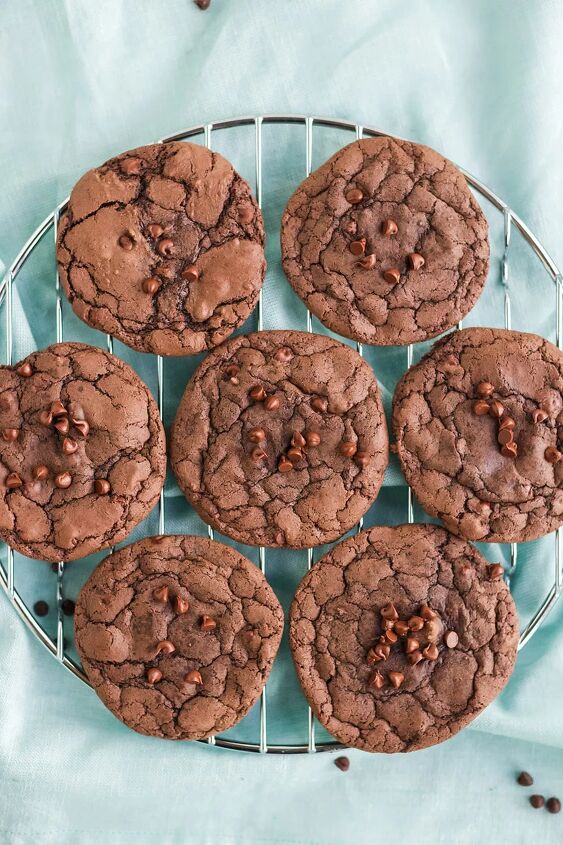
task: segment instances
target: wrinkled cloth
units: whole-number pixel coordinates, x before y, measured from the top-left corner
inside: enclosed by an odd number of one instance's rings
[[[81,172],[116,153],[201,123],[241,115],[292,113],[340,117],[431,145],[478,177],[522,216],[558,263],[562,264],[563,113],[561,109],[563,10],[558,0],[378,0],[213,0],[206,13],[187,0],[6,0],[0,5],[1,150],[0,259],[7,268],[33,230],[64,199]],[[563,602],[553,612],[519,656],[514,676],[500,698],[467,730],[443,746],[410,755],[388,756],[348,752],[352,768],[344,774],[333,765],[334,755],[263,756],[144,738],[124,728],[83,684],[60,666],[28,631],[2,592],[0,605],[0,842],[15,845],[155,843],[336,845],[345,842],[396,841],[409,834],[422,843],[561,842],[563,818],[529,808],[527,794],[563,795]],[[264,328],[305,328],[305,311],[285,281],[280,266],[277,236],[283,204],[305,174],[304,129],[264,126],[263,206],[268,230],[268,275],[264,290]],[[22,271],[14,288],[14,359],[56,339],[52,231]],[[516,229],[511,238],[509,270],[513,326],[554,337],[555,289]],[[268,724],[271,742],[304,740],[307,711],[295,680],[285,642],[272,675]],[[554,536],[521,547],[512,586],[523,623],[528,620],[552,581]],[[502,215],[482,203],[491,224],[491,271],[487,290],[464,325],[503,325],[503,302],[500,263],[504,247]],[[43,597],[52,607],[44,623],[54,636],[55,577],[48,566],[16,558],[16,584],[29,604]],[[394,457],[381,495],[366,517],[366,524],[404,520],[406,491]],[[267,575],[286,608],[304,567],[303,553],[267,554]],[[255,186],[252,128],[212,134],[212,141]],[[366,349],[389,411],[394,381],[407,365],[405,349]],[[206,532],[169,475],[166,490],[167,530]],[[165,424],[170,424],[180,394],[198,359],[165,361]],[[354,136],[314,130],[313,167]],[[105,345],[104,336],[84,326],[64,304],[64,337]],[[116,343],[115,353],[132,363],[156,392],[155,363]],[[74,597],[95,559],[67,566],[64,594]],[[240,738],[257,738],[257,708],[233,734]],[[524,767],[536,777],[532,791],[517,786],[514,775]],[[159,530],[156,511],[131,538]],[[509,561],[509,548],[487,547],[489,559]],[[243,549],[255,561],[257,550]]]

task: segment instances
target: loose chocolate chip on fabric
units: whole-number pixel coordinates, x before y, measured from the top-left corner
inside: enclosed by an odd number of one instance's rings
[[[321,397],[314,397],[311,401],[311,407],[315,410],[321,413],[325,413],[328,408],[328,401]]]
[[[288,346],[282,347],[277,350],[274,356],[275,360],[285,363],[289,362],[294,356],[292,351]]]
[[[48,468],[44,465],[38,465],[33,471],[33,475],[35,480],[43,480],[49,477],[49,472]]]
[[[278,397],[274,396],[268,396],[264,401],[264,408],[269,411],[273,411],[279,409],[280,405],[280,401]]]
[[[217,622],[211,617],[207,615],[204,615],[201,620],[201,628],[206,631],[215,629],[217,626]]]
[[[146,675],[148,683],[152,685],[158,682],[162,679],[162,672],[157,668],[152,667],[148,670]]]
[[[437,660],[439,653],[437,646],[433,643],[431,643],[422,650],[423,657],[431,661]]]
[[[267,457],[267,453],[263,448],[257,447],[252,450],[251,455],[252,459],[259,462],[265,460]]]
[[[257,385],[251,389],[249,393],[250,398],[256,401],[263,401],[266,397],[266,391],[261,385]]]
[[[177,595],[174,600],[174,609],[176,613],[181,615],[186,613],[189,609],[189,602],[185,599]]]
[[[34,604],[33,609],[35,614],[40,617],[43,617],[47,615],[49,611],[49,607],[46,601],[40,600]]]
[[[533,808],[538,809],[543,808],[545,804],[545,798],[541,795],[535,794],[529,797],[529,801]]]
[[[2,439],[6,442],[13,442],[18,439],[19,434],[19,430],[14,428],[6,428],[2,430]]]
[[[73,427],[77,430],[82,437],[87,437],[90,430],[90,426],[86,420],[73,418],[72,423]]]
[[[504,412],[504,407],[502,403],[498,400],[495,399],[490,402],[489,408],[489,414],[495,418],[499,419],[503,416]]]
[[[284,455],[279,459],[278,466],[278,470],[283,473],[291,471],[293,469],[293,465]]]
[[[398,233],[398,227],[395,221],[390,219],[386,219],[382,224],[381,228],[383,235],[388,236],[392,236]]]
[[[546,803],[546,808],[550,813],[555,814],[559,813],[561,809],[561,803],[559,799],[555,797],[550,797]]]
[[[107,495],[111,490],[111,486],[109,482],[105,479],[96,479],[94,484],[95,492],[101,495]]]
[[[26,378],[33,376],[33,370],[29,362],[25,362],[18,366],[16,371],[19,376]]]
[[[182,278],[189,282],[194,282],[198,280],[200,275],[198,269],[195,265],[191,265],[185,269],[181,274]]]
[[[358,262],[359,266],[366,270],[373,269],[376,263],[376,254],[372,253],[367,255]]]
[[[414,615],[408,619],[408,626],[411,631],[416,632],[421,630],[424,626],[424,620],[419,615]]]
[[[67,598],[62,601],[61,606],[62,611],[64,615],[69,616],[73,616],[75,609],[75,602],[72,600]]]
[[[459,639],[458,634],[454,631],[448,631],[444,638],[445,645],[449,648],[454,648],[458,645]]]
[[[78,448],[78,443],[71,438],[65,437],[62,444],[62,450],[64,454],[68,455],[72,454],[76,452]]]
[[[148,227],[148,231],[151,238],[156,239],[160,237],[163,234],[164,230],[162,226],[158,224],[150,224]]]
[[[494,385],[487,381],[483,381],[477,384],[476,391],[479,396],[483,398],[490,398],[494,391]]]
[[[68,434],[70,427],[70,423],[67,417],[61,417],[55,421],[54,426],[57,431],[61,434],[64,435]]]
[[[164,257],[170,257],[174,252],[174,245],[173,241],[169,238],[163,238],[158,241],[157,246],[157,250],[160,255]]]
[[[385,684],[385,680],[381,672],[377,671],[371,676],[369,682],[369,686],[376,689],[381,689]]]
[[[124,234],[119,237],[118,242],[120,247],[126,251],[131,251],[134,246],[134,241],[128,234]]]
[[[527,787],[533,785],[534,781],[532,775],[525,771],[521,771],[517,778],[517,782],[521,785]]]
[[[251,442],[258,443],[264,442],[266,439],[266,433],[264,429],[260,427],[254,427],[248,431],[248,438]]]
[[[142,160],[138,158],[134,157],[130,157],[122,160],[120,164],[122,172],[128,175],[138,175],[141,171],[142,164]]]
[[[472,409],[474,414],[478,416],[483,416],[489,414],[489,405],[486,401],[482,400],[478,400],[473,403]]]
[[[358,204],[363,200],[364,196],[363,192],[358,188],[352,188],[347,192],[345,196],[347,201],[351,204]]]
[[[153,592],[153,598],[157,601],[163,603],[167,603],[169,599],[169,586],[162,586],[157,588]]]
[[[385,270],[383,274],[384,279],[391,284],[396,285],[400,280],[400,270],[397,268],[390,268]]]
[[[23,482],[21,478],[18,473],[12,472],[6,477],[5,484],[8,489],[14,489],[18,488],[22,486]]]
[[[423,256],[417,253],[412,253],[408,255],[408,262],[411,269],[416,271],[422,268],[425,264],[425,260]]]
[[[350,762],[348,757],[344,756],[339,756],[341,757],[336,758],[334,762],[335,765],[339,770],[344,772],[349,770],[350,766]]]
[[[399,672],[388,672],[388,678],[393,687],[397,689],[403,684],[405,677],[403,673]]]
[[[68,472],[63,472],[56,475],[54,481],[56,487],[62,489],[66,489],[71,486],[72,482],[72,475]]]
[[[150,295],[156,294],[160,288],[161,284],[159,280],[153,277],[151,277],[144,280],[142,284],[142,288],[144,292]]]
[[[518,448],[516,442],[510,441],[502,446],[501,450],[501,454],[505,457],[513,459],[517,457],[518,452]]]
[[[390,620],[394,621],[399,619],[399,615],[397,609],[393,603],[389,603],[382,608],[381,607],[380,614],[383,619]],[[395,626],[395,630],[397,630],[397,626]]]
[[[175,647],[173,643],[169,640],[163,640],[158,643],[156,647],[156,653],[157,655],[161,653],[166,654],[171,654],[175,652]]]
[[[210,6],[211,0],[194,0],[195,5],[198,6],[199,9],[203,10],[207,10]]]
[[[203,685],[203,680],[201,674],[198,670],[192,670],[185,675],[184,680],[186,683],[190,683],[198,685]]]
[[[532,413],[532,419],[535,424],[537,424],[547,421],[548,415],[542,408],[536,408]]]
[[[559,462],[562,458],[562,454],[556,447],[550,446],[545,449],[544,456],[546,460],[550,463],[555,464]]]
[[[489,580],[497,580],[503,577],[504,569],[502,565],[498,563],[489,565],[488,570]]]
[[[355,256],[360,256],[364,254],[366,246],[366,238],[362,238],[357,240],[350,242],[349,247],[350,252]]]
[[[340,445],[340,452],[343,456],[348,457],[352,457],[356,454],[357,450],[356,444],[352,441],[342,441]]]

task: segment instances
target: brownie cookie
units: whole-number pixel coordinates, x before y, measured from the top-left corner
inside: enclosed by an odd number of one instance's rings
[[[265,272],[263,218],[246,182],[222,156],[198,145],[174,142],[138,148],[121,155],[86,173],[73,189],[68,207],[59,224],[57,256],[62,285],[77,315],[89,325],[113,335],[136,350],[167,355],[193,354],[217,346],[248,318],[257,301]]]
[[[450,738],[477,716],[500,693],[513,671],[518,641],[518,623],[514,602],[502,578],[502,565],[490,565],[474,547],[435,525],[414,525],[373,528],[341,543],[315,565],[300,583],[290,610],[290,644],[298,677],[311,707],[322,725],[343,744],[374,752],[405,752],[425,748]]]
[[[171,431],[171,463],[181,489],[205,521],[231,538],[250,545],[302,547],[314,546],[335,540],[357,523],[378,494],[388,458],[388,435],[377,382],[369,366],[353,349],[328,337],[292,331],[271,331],[238,336],[212,352],[195,372],[184,393]]]
[[[474,306],[484,286],[488,269],[489,253],[487,221],[457,167],[426,146],[385,137],[358,140],[338,152],[303,182],[289,201],[282,219],[281,240],[283,264],[288,280],[312,312],[330,329],[359,341],[376,345],[398,345],[424,340],[452,327]]]
[[[238,552],[219,543],[193,536],[167,536],[144,539],[111,555],[100,564],[83,587],[76,604],[75,617],[76,644],[86,674],[102,701],[121,721],[140,733],[171,739],[201,739],[229,729],[245,715],[258,698],[268,676],[280,642],[284,616],[278,600],[260,570]]]
[[[148,389],[131,368],[117,358],[97,348],[74,342],[54,345],[30,355],[17,366],[0,368],[0,537],[13,548],[30,557],[51,561],[67,561],[86,556],[123,540],[155,505],[164,481],[166,464],[164,433],[157,407]]]
[[[563,523],[563,463],[559,449],[563,440],[563,353],[543,338],[521,332],[483,328],[474,328],[455,332],[437,343],[426,357],[408,371],[397,386],[394,398],[393,423],[400,462],[407,481],[426,512],[441,519],[449,529],[467,538],[489,542],[524,542],[551,532]]]

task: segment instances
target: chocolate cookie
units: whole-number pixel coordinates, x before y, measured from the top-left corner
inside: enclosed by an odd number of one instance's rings
[[[299,681],[318,720],[342,743],[372,752],[405,752],[425,748],[450,738],[477,716],[506,685],[514,666],[518,640],[518,623],[514,603],[502,577],[502,566],[489,564],[473,546],[434,525],[404,525],[369,529],[341,543],[318,562],[300,583],[290,610],[290,643]]]
[[[394,395],[393,423],[400,462],[408,482],[424,509],[431,515],[439,517],[449,529],[469,539],[490,542],[522,542],[543,536],[563,524],[563,464],[559,448],[563,441],[563,353],[545,339],[534,335],[498,329],[478,328],[455,332],[436,344],[429,354],[403,376]]]
[[[388,458],[387,429],[377,382],[367,363],[350,347],[324,336],[291,331],[271,331],[236,337],[211,353],[194,374],[181,400],[171,433],[171,462],[180,487],[204,520],[224,534],[246,544],[301,548],[333,541],[354,526],[374,500],[380,488]]]
[[[59,224],[57,256],[62,285],[77,315],[89,325],[113,335],[136,350],[167,355],[194,354],[218,345],[246,320],[256,304],[265,272],[263,219],[248,185],[222,156],[196,144],[173,142],[138,148],[121,155],[86,173],[73,189],[68,207]]]
[[[167,536],[144,539],[108,556],[92,574],[79,595],[75,612],[76,645],[86,674],[102,701],[121,721],[140,733],[171,739],[201,739],[229,729],[245,715],[257,699],[268,676],[280,642],[284,615],[275,595],[260,570],[232,548],[200,537]]]
[[[455,325],[473,307],[486,283],[489,255],[486,219],[458,169],[436,152],[424,146],[385,137],[358,140],[338,152],[303,182],[289,201],[282,220],[281,239],[283,265],[289,281],[310,310],[330,329],[359,341],[376,345],[406,344],[432,337]]]
[[[30,557],[53,561],[67,561],[88,555],[123,540],[154,506],[164,482],[166,461],[164,434],[157,407],[148,389],[131,368],[117,358],[99,349],[80,343],[61,343],[31,354],[17,366],[0,368],[0,537],[15,549]]]

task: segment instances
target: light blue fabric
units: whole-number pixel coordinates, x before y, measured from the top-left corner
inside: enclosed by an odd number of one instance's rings
[[[6,0],[0,6],[0,159],[2,183],[0,259],[8,266],[23,242],[87,168],[120,151],[204,121],[245,114],[294,113],[340,116],[430,144],[473,172],[513,206],[562,265],[563,112],[561,108],[563,9],[557,0],[217,0],[205,14],[187,0]],[[421,843],[561,842],[563,818],[532,810],[513,776],[522,767],[534,772],[538,793],[563,795],[563,605],[558,607],[520,656],[511,685],[471,729],[441,747],[412,755],[389,757],[350,752],[351,771],[340,774],[329,755],[268,758],[142,738],[120,725],[88,690],[58,665],[29,634],[2,593],[0,597],[0,842],[15,845],[155,843],[337,845],[414,837]],[[304,312],[281,274],[276,235],[283,203],[304,174],[303,150],[292,131],[264,128],[264,150],[272,170],[264,173],[264,208],[269,231],[269,272],[264,294],[265,327],[304,326]],[[53,246],[46,243],[18,280],[15,292],[15,358],[54,339]],[[511,256],[514,326],[553,336],[551,284],[515,234]],[[285,650],[273,672],[272,741],[303,736],[303,703]],[[533,612],[551,574],[553,537],[523,549],[513,587],[524,620]],[[502,221],[485,205],[492,227],[493,258],[489,288],[466,324],[502,324],[499,260],[502,253]],[[268,556],[268,577],[286,603],[303,569],[303,556],[277,553]],[[30,602],[43,596],[54,602],[51,569],[17,559],[18,585]],[[397,520],[405,498],[394,462],[368,522]],[[388,409],[394,376],[405,366],[405,350],[367,350],[367,356],[381,382]],[[195,362],[178,359],[166,363],[167,423]],[[217,134],[212,144],[230,155],[243,174],[253,179],[252,151],[244,134],[228,140]],[[186,530],[202,530],[169,479],[167,490],[169,525]],[[103,344],[102,336],[85,328],[65,307],[65,335]],[[94,561],[68,567],[66,594],[74,595]],[[154,390],[155,368],[118,344],[115,352],[135,364]],[[333,134],[314,147],[315,165],[350,137]],[[236,735],[255,735],[257,712],[252,713]],[[486,551],[492,561],[507,553],[497,546]],[[154,516],[134,536],[157,529]]]

